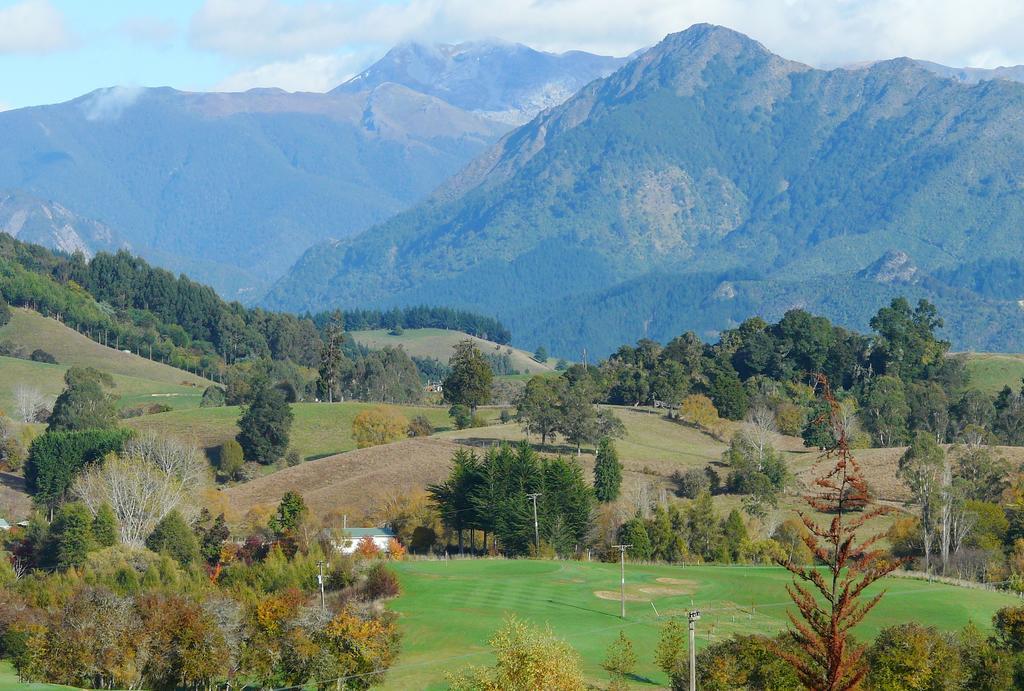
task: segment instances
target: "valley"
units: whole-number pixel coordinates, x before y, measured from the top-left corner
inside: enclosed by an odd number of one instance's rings
[[[855,0],[840,8],[635,5],[284,2],[206,2],[154,9],[15,0],[0,8],[0,129],[0,689],[417,689],[559,691],[653,689],[1024,689],[1024,129],[1024,65],[1012,28],[1024,22],[1024,9],[910,12],[898,20]]]

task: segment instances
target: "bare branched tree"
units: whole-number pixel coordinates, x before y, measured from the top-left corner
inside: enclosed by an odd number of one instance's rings
[[[18,384],[13,388],[14,404],[14,409],[21,422],[25,423],[32,422],[35,418],[37,412],[45,403],[45,399],[42,394],[37,388],[23,384]]]
[[[745,439],[756,452],[757,468],[759,472],[763,470],[763,464],[768,451],[771,447],[777,433],[774,411],[766,404],[757,404],[747,414],[744,427],[742,433]]]
[[[112,455],[80,475],[74,484],[73,491],[95,514],[103,503],[109,504],[117,517],[122,542],[134,546],[141,545],[160,520],[176,509],[188,519],[195,514],[194,497],[206,478],[206,469],[196,449],[180,442],[159,438],[154,435],[145,435],[128,444],[122,455]]]

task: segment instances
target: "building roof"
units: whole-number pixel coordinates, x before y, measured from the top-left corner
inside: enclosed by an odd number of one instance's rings
[[[391,538],[396,537],[396,533],[387,528],[374,528],[348,528],[346,532],[347,532],[349,538],[356,539],[362,538],[367,536],[372,537],[387,537]]]

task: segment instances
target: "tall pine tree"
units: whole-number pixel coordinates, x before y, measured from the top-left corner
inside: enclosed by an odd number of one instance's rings
[[[281,391],[270,385],[266,379],[260,378],[253,386],[253,396],[238,423],[240,431],[236,438],[243,449],[245,458],[267,465],[272,464],[283,456],[288,447],[290,431],[294,416],[290,407]]]
[[[596,498],[602,502],[611,502],[618,498],[621,490],[622,476],[622,467],[614,444],[611,439],[605,438],[600,441],[597,452],[594,474],[594,490]]]

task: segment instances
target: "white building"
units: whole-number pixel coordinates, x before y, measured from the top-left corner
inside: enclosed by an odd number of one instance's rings
[[[360,541],[367,537],[371,538],[376,546],[380,551],[385,553],[389,551],[389,542],[393,539],[397,539],[397,535],[388,528],[348,528],[346,531],[347,537],[339,542],[335,543],[335,547],[343,554],[351,554],[356,550]]]

